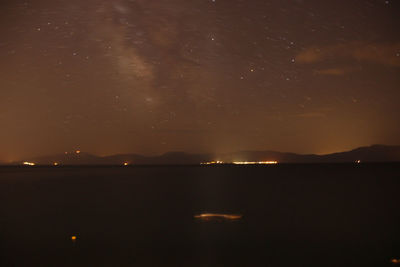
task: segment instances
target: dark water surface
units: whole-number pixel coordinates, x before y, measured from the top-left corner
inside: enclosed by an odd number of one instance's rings
[[[281,165],[273,166],[249,166],[79,167],[1,167],[0,173],[0,266],[392,266],[391,258],[400,258],[400,164],[357,164]],[[243,214],[243,219],[235,221],[202,221],[194,219],[194,215],[202,212],[211,212]],[[70,240],[73,235],[77,236],[76,242]]]

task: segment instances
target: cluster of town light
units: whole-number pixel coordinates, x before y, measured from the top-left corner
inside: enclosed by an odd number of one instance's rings
[[[37,163],[29,162],[26,161],[22,163],[23,165],[30,166],[35,166],[36,164]],[[54,162],[53,165],[53,166],[57,166],[60,164],[58,162]]]
[[[243,216],[239,214],[229,214],[211,213],[202,213],[194,216],[195,219],[210,220],[215,219],[236,220],[241,219]]]
[[[240,161],[236,161],[232,163],[235,164],[276,164],[279,162],[275,161],[266,161],[250,162],[246,161],[242,162]]]
[[[244,165],[253,164],[251,165],[260,164],[276,164],[279,162],[275,161],[235,161],[231,162],[215,161],[212,161],[208,162],[200,163],[203,165],[224,164],[233,164]]]
[[[79,150],[77,150],[73,152],[66,152],[68,151],[64,152],[64,154],[68,154],[73,153],[79,154],[82,152]]]
[[[218,161],[214,161],[199,163],[204,165],[217,164],[224,164],[224,162],[222,161],[216,160]]]
[[[33,162],[24,161],[22,164],[23,165],[30,166],[34,166],[37,164]],[[71,153],[79,154],[82,152],[79,150],[77,150]],[[57,166],[61,163],[57,162],[53,162],[53,166]],[[64,152],[64,154],[69,154],[69,152]]]

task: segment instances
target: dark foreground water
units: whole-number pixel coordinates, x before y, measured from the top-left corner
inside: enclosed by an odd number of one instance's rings
[[[400,164],[332,164],[326,165],[227,166],[113,167],[0,167],[0,266],[392,266],[391,259],[400,257]],[[199,221],[192,217],[200,212],[215,212],[243,214],[243,219],[236,221]],[[74,235],[78,237],[75,242],[70,239]]]

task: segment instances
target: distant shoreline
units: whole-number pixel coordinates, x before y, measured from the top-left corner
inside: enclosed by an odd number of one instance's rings
[[[321,163],[345,163],[388,162],[400,162],[400,146],[378,145],[372,145],[358,148],[348,151],[322,155],[310,154],[299,154],[286,152],[270,151],[241,151],[229,153],[213,154],[191,154],[183,152],[170,152],[157,156],[146,156],[135,154],[125,154],[106,156],[103,157],[80,151],[66,152],[61,154],[21,159],[21,160],[9,163],[4,163],[0,165],[32,165],[38,165],[59,167],[60,166],[80,166],[91,165],[100,166],[104,165],[109,166],[123,166],[127,167],[133,165],[137,166],[142,165],[201,165],[222,165],[227,164],[262,165],[287,164],[300,163],[298,164]]]

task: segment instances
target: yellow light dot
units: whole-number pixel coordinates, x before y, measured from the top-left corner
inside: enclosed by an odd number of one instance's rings
[[[81,151],[80,150],[76,150],[76,152],[78,155]]]
[[[71,236],[71,240],[74,241],[78,238],[75,236]]]

